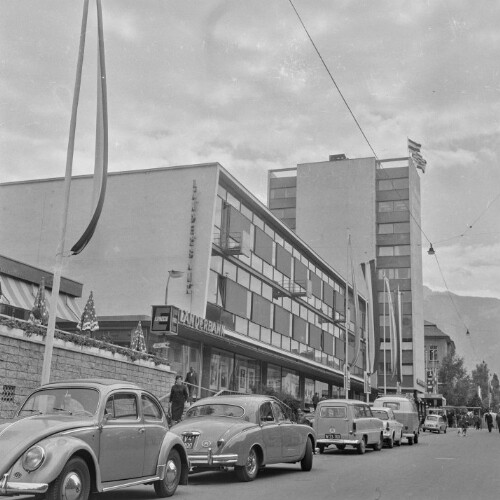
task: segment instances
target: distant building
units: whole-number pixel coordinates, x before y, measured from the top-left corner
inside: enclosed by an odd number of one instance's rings
[[[455,343],[450,337],[437,327],[437,325],[426,320],[424,324],[424,339],[426,368],[427,390],[428,393],[439,393],[439,382],[438,375],[442,360],[449,354],[452,349],[455,350]]]
[[[141,320],[148,349],[166,358],[172,369],[184,377],[191,366],[199,375],[198,397],[224,390],[251,392],[271,388],[289,393],[308,404],[314,394],[339,397],[344,395],[345,334],[334,322],[345,318],[344,278],[303,240],[278,219],[255,197],[218,163],[109,173],[105,205],[94,236],[81,254],[65,259],[65,272],[84,282],[85,298],[92,289],[100,328],[96,336],[109,334],[116,343],[127,344],[137,321]],[[58,239],[64,180],[59,178],[0,184],[1,238],[4,251],[27,262],[40,262],[49,269],[53,264]],[[72,181],[67,236],[67,251],[79,237],[88,222],[94,181],[89,175],[75,177]],[[166,335],[150,330],[152,305],[165,305],[165,301],[179,310],[177,335]],[[352,371],[350,397],[364,399],[365,345]],[[360,293],[360,310],[366,312],[366,298]],[[354,302],[351,289],[348,305],[352,308]]]
[[[296,168],[270,170],[268,178],[268,205],[272,213],[293,230],[319,254],[344,275],[349,275],[346,266],[347,240],[350,233],[355,261],[359,264],[375,258],[378,277],[378,312],[375,322],[379,343],[378,388],[384,387],[384,349],[389,360],[389,327],[384,328],[384,275],[389,279],[391,292],[402,291],[402,391],[423,393],[425,389],[422,258],[420,219],[420,180],[416,169],[408,158],[377,160],[373,157],[349,159],[342,155],[331,155],[328,161],[298,164]],[[386,380],[389,393],[398,390],[395,378],[389,376]],[[389,325],[387,307],[385,324]]]

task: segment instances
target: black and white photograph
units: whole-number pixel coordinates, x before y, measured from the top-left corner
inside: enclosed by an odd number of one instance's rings
[[[317,497],[347,500],[490,500],[498,496],[498,449],[500,437],[500,2],[459,0],[0,0],[0,491],[0,498],[110,500],[202,496],[204,500],[236,496],[242,500],[271,495],[276,500]],[[196,391],[187,391],[186,374],[196,370]]]

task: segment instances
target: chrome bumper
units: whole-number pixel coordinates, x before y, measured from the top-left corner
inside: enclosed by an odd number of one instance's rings
[[[0,481],[0,495],[7,495],[5,496],[24,494],[34,494],[45,493],[48,488],[48,483],[31,483],[13,482],[9,482],[9,473],[3,475],[2,479]]]
[[[316,442],[316,446],[321,445],[332,445],[330,444],[338,445],[336,444],[345,445],[351,445],[356,446],[360,444],[361,443],[361,439],[334,439],[318,438]]]
[[[236,464],[238,460],[238,454],[213,454],[212,450],[209,447],[207,454],[187,455],[191,466],[199,465],[206,466],[228,466]]]

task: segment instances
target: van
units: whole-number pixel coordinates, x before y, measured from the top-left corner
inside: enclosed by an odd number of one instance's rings
[[[335,445],[337,449],[343,450],[348,446],[354,447],[359,454],[364,454],[367,446],[379,452],[383,443],[383,422],[372,414],[370,406],[362,401],[345,399],[327,399],[319,402],[316,409],[313,426],[317,434],[317,447],[320,453],[324,453],[325,449],[331,445]]]
[[[381,407],[390,408],[393,410],[395,418],[403,425],[403,438],[406,438],[409,445],[412,445],[418,443],[419,435],[419,417],[417,407],[414,401],[403,396],[387,395],[377,398],[373,403],[373,407]]]

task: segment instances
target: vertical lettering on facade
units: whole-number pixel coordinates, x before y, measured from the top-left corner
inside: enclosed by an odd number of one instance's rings
[[[194,256],[194,252],[196,236],[195,225],[197,217],[197,207],[198,203],[197,196],[197,187],[196,180],[193,180],[192,193],[192,204],[191,209],[190,230],[189,242],[188,259],[188,266],[186,285],[186,293],[191,295],[192,291],[192,282],[193,278],[192,273]]]

